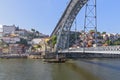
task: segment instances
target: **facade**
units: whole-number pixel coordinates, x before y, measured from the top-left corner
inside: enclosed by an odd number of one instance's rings
[[[3,25],[3,36],[8,35],[15,32],[16,28],[16,26],[15,25],[7,26],[8,25]]]
[[[20,36],[26,36],[27,35],[27,31],[24,29],[18,29],[20,30],[16,30],[15,33],[16,34],[18,34]]]
[[[18,37],[4,37],[2,38],[5,43],[13,43],[20,42],[20,38]]]
[[[24,45],[16,44],[9,44],[9,53],[14,54],[21,54],[25,53],[25,49]]]
[[[2,38],[3,34],[3,27],[4,26],[0,25],[0,38]]]
[[[0,40],[3,36],[3,32],[0,32]]]
[[[39,44],[42,40],[42,38],[36,38],[32,40],[32,44]]]

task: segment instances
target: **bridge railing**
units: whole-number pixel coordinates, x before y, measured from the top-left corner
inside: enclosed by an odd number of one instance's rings
[[[72,48],[60,51],[58,51],[62,53],[73,52],[79,52],[84,53],[82,52],[89,53],[109,53],[113,54],[111,53],[120,54],[120,46],[102,46],[100,47],[96,47],[82,48]]]
[[[120,51],[120,46],[103,46],[101,47],[97,47],[85,48],[85,51]]]

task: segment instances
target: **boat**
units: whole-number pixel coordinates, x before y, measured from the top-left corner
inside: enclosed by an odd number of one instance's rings
[[[51,63],[65,63],[66,61],[66,59],[45,59],[44,62]]]

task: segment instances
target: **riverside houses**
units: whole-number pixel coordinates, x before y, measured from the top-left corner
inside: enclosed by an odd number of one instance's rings
[[[16,44],[9,44],[9,53],[14,54],[21,54],[25,53],[25,46],[24,45]]]

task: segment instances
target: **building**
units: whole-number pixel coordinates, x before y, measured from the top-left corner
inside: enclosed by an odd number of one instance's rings
[[[2,40],[6,43],[13,43],[20,42],[20,38],[18,37],[3,37]]]
[[[16,44],[9,44],[9,53],[14,54],[24,54],[25,52],[25,46],[24,45]]]
[[[15,33],[15,34],[19,34],[19,36],[27,36],[28,32],[24,29],[18,29],[20,30],[16,30]]]
[[[4,26],[0,25],[0,38],[2,38],[3,34],[3,27]]]
[[[15,32],[16,28],[16,26],[14,25],[6,26],[8,25],[3,25],[3,36],[5,36]]]
[[[32,40],[32,44],[39,44],[42,40],[42,38],[35,38]]]

